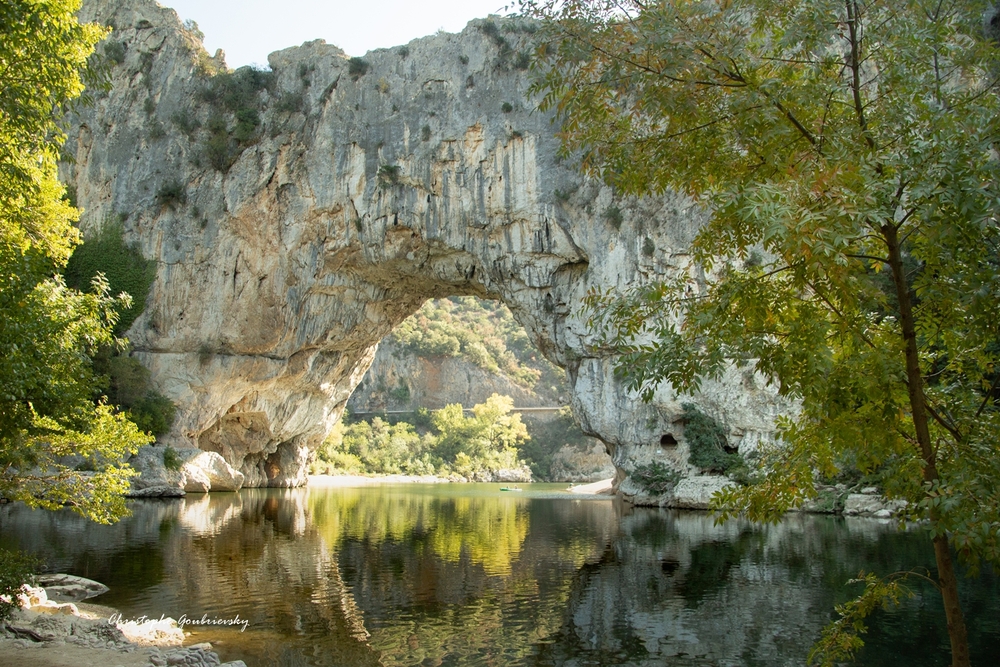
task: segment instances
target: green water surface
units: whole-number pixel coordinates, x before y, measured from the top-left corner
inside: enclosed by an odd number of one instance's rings
[[[523,485],[523,492],[502,492],[497,484],[443,484],[288,490],[264,489],[131,502],[133,515],[114,526],[93,525],[67,512],[45,513],[10,504],[0,509],[0,545],[38,553],[52,570],[98,579],[112,590],[91,602],[116,607],[126,618],[144,615],[237,622],[232,626],[189,626],[190,642],[211,641],[224,659],[243,659],[249,667],[316,665],[540,665],[801,665],[835,605],[858,591],[844,583],[863,570],[884,573],[934,564],[928,540],[919,532],[900,532],[892,522],[793,514],[777,526],[757,527],[736,521],[717,527],[708,513],[631,508],[607,498],[571,496],[562,485]],[[932,588],[919,586],[900,608],[873,618],[867,645],[856,664],[934,666],[950,662],[940,600]],[[1000,653],[1000,585],[989,571],[979,579],[961,581],[976,665],[993,665]]]

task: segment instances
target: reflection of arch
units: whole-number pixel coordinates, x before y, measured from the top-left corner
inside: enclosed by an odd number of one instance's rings
[[[339,601],[339,606],[347,623],[350,636],[360,642],[366,642],[371,637],[364,624],[364,616],[362,611],[357,605],[354,597],[349,588],[342,578],[340,568],[335,558],[331,558],[328,571],[328,580],[331,584],[331,590],[326,596]]]

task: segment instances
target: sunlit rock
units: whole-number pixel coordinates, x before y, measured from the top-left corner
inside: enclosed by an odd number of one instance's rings
[[[635,467],[660,456],[682,474],[689,474],[680,403],[693,400],[728,426],[733,446],[771,441],[774,416],[782,407],[769,387],[735,373],[691,398],[661,388],[647,405],[623,387],[612,352],[601,345],[588,324],[581,301],[590,290],[624,290],[660,279],[683,277],[695,291],[701,284],[686,252],[705,215],[680,194],[635,201],[579,175],[571,161],[561,160],[551,118],[526,97],[529,79],[510,54],[530,50],[531,31],[515,22],[503,29],[506,50],[488,36],[489,20],[473,21],[461,34],[441,34],[412,41],[406,50],[374,50],[353,66],[344,52],[319,40],[270,54],[268,72],[238,98],[220,97],[208,72],[217,66],[173,12],[147,0],[86,0],[81,16],[116,26],[111,38],[124,47],[123,61],[111,63],[111,89],[70,115],[62,176],[76,193],[85,235],[106,224],[123,224],[125,239],[158,264],[144,312],[127,332],[136,357],[150,370],[156,387],[179,406],[177,420],[159,444],[215,452],[244,476],[244,486],[290,487],[304,483],[306,463],[335,422],[371,363],[378,342],[427,299],[466,294],[505,302],[545,357],[567,370],[575,415],[586,432],[605,441],[621,483]],[[170,470],[142,484],[187,486]],[[658,455],[668,434],[678,445]]]
[[[222,504],[213,502],[211,497],[207,495],[195,495],[184,498],[178,517],[181,525],[194,533],[202,535],[209,535],[216,534],[228,524],[239,519],[241,505],[238,497],[233,503]]]
[[[126,639],[135,644],[143,646],[180,646],[184,641],[184,632],[178,625],[176,620],[170,617],[154,618],[121,619],[119,614],[119,619],[111,618],[115,621],[115,627],[120,630]]]
[[[235,491],[241,488],[245,479],[242,473],[231,466],[220,454],[191,447],[168,448],[147,446],[141,448],[131,460],[131,465],[139,474],[133,481],[132,497],[168,497],[176,494],[167,493],[164,489],[177,489],[190,493],[204,493],[210,491]]]
[[[182,470],[191,480],[198,476],[204,478],[208,488],[204,490],[219,491],[237,491],[242,487],[244,480],[244,475],[230,466],[222,456],[214,452],[200,452],[183,464]]]
[[[78,602],[102,595],[108,591],[108,587],[101,583],[87,578],[66,574],[43,574],[36,577],[37,582],[44,590],[48,599],[57,602]]]
[[[889,500],[876,493],[848,494],[845,500],[843,513],[850,516],[855,515],[875,516],[879,518],[887,518],[906,507],[906,500]]]

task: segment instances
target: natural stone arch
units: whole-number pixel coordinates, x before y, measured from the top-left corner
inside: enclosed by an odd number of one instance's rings
[[[582,298],[591,287],[620,289],[688,270],[687,248],[703,215],[680,195],[627,202],[561,163],[549,119],[526,99],[527,80],[474,22],[459,35],[439,35],[412,41],[405,56],[392,49],[366,54],[367,73],[353,77],[344,52],[318,41],[271,54],[274,83],[256,97],[262,121],[256,141],[244,146],[228,170],[218,172],[204,160],[206,128],[221,113],[200,99],[207,80],[199,71],[200,43],[180,25],[175,13],[146,0],[87,0],[83,18],[113,21],[127,57],[113,69],[112,91],[72,117],[67,149],[76,159],[62,169],[85,211],[83,231],[123,216],[127,238],[159,265],[146,310],[128,332],[136,355],[151,371],[157,386],[179,405],[178,420],[161,443],[215,450],[246,475],[248,486],[301,484],[306,460],[338,418],[371,362],[376,344],[426,299],[469,294],[504,301],[546,357],[568,371],[575,415],[586,432],[606,442],[623,482],[632,466],[664,455],[660,437],[681,409],[669,387],[646,405],[624,390],[613,374],[614,357],[596,345],[580,313]],[[768,438],[775,409],[771,395],[727,383],[709,396],[743,438]],[[157,195],[167,183],[184,183],[184,201],[167,207]],[[674,466],[685,467],[686,447],[668,453]],[[509,40],[526,40],[528,35],[514,32]],[[152,133],[153,124],[171,131]]]

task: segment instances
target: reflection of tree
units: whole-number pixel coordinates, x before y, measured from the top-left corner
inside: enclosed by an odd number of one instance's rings
[[[465,498],[456,498],[452,502],[438,506],[436,513],[439,523],[432,532],[432,543],[435,551],[444,561],[457,562],[466,552],[474,564],[481,564],[488,575],[510,574],[511,562],[518,557],[522,543],[528,531],[528,514],[522,505],[511,499]]]
[[[707,541],[692,547],[689,554],[690,561],[683,573],[683,578],[677,585],[678,592],[688,605],[695,607],[706,597],[727,586],[730,569],[739,565],[754,547],[761,547],[761,534],[751,530],[744,530],[735,539]]]
[[[310,495],[310,507],[315,528],[334,546],[344,539],[360,541],[374,545],[384,542],[419,543],[436,557],[448,562],[459,562],[463,557],[482,567],[487,575],[501,575],[510,573],[512,562],[517,559],[529,528],[529,518],[522,500],[509,497],[443,497],[367,489],[343,489],[336,493]]]
[[[901,563],[933,562],[933,555],[921,538],[869,520],[844,521],[826,517],[794,515],[771,527],[715,526],[707,514],[638,510],[621,520],[621,533],[611,542],[600,560],[583,565],[574,576],[561,627],[539,642],[533,664],[699,665],[712,664],[773,665],[804,661],[810,645],[828,619],[831,607],[848,596],[842,585],[864,568],[883,574],[900,569]],[[947,662],[947,637],[936,610],[930,609],[938,598],[929,587],[913,602],[871,619],[871,630],[858,664],[900,664],[899,646],[906,646],[908,664],[926,665]],[[984,610],[996,601],[999,582],[991,575],[962,588],[983,621],[972,636],[973,656],[985,662],[996,650],[997,615]]]
[[[933,561],[923,541],[872,521],[839,521],[825,517],[789,516],[778,526],[745,530],[739,525],[714,526],[711,515],[638,509],[619,518],[607,502],[543,501],[498,494],[470,498],[466,487],[429,490],[384,488],[312,490],[266,490],[193,497],[185,501],[135,503],[133,516],[114,526],[95,526],[67,513],[31,513],[13,504],[0,508],[4,543],[47,555],[53,567],[92,576],[112,587],[113,601],[126,614],[239,616],[251,620],[250,630],[200,629],[194,640],[216,642],[226,658],[245,658],[249,664],[299,665],[540,664],[692,665],[697,664],[783,664],[804,652],[843,591],[843,583],[864,567],[883,573],[898,569],[901,562]],[[934,622],[933,596],[928,591],[911,604],[874,620],[861,664],[895,664],[883,652],[923,646],[912,664],[940,663],[935,642],[946,635]],[[988,575],[963,589],[973,619],[973,657],[984,665],[998,635],[996,578]]]
[[[113,525],[97,525],[65,508],[54,512],[33,511],[20,504],[0,505],[0,548],[19,549],[37,556],[51,572],[68,572],[106,583],[112,579],[123,582],[121,587],[114,587],[100,599],[100,603],[113,605],[123,598],[140,594],[157,586],[165,576],[164,558],[160,545],[163,537],[170,534],[177,524],[178,506],[172,503],[152,502],[144,507],[140,517],[134,516]]]
[[[614,516],[609,503],[533,502],[512,495],[468,497],[468,492],[436,492],[425,496],[415,490],[371,489],[337,490],[313,496],[311,510],[314,527],[336,541],[341,571],[365,616],[371,643],[384,665],[499,663],[523,663],[535,651],[535,644],[554,633],[562,621],[572,572],[583,563],[598,558],[613,530]]]

